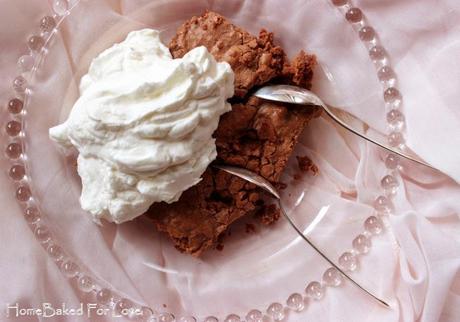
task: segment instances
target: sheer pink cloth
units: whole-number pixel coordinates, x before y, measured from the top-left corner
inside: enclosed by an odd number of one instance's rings
[[[377,31],[388,52],[397,75],[399,87],[403,95],[408,145],[423,158],[450,176],[443,176],[422,170],[405,170],[398,196],[394,201],[400,211],[389,219],[392,244],[376,243],[367,257],[361,262],[362,268],[356,276],[367,282],[367,286],[391,303],[391,310],[381,308],[349,284],[340,289],[328,291],[322,302],[311,304],[304,313],[290,316],[292,321],[349,321],[452,322],[460,320],[460,186],[460,111],[458,107],[460,82],[460,3],[455,0],[404,0],[355,0]],[[289,6],[329,6],[328,1],[285,1],[281,9],[277,0],[255,1],[191,1],[190,10],[205,5],[219,12],[230,12],[237,22],[248,20],[257,29],[257,19],[245,13],[254,12],[255,5],[262,15],[272,15],[276,9],[278,20],[277,36],[285,43],[291,55],[306,43],[306,48],[315,52],[321,60],[338,62],[328,67],[335,78],[334,87],[321,86],[315,90],[330,103],[339,106],[354,106],[350,111],[379,131],[385,130],[385,115],[380,103],[382,94],[371,62],[366,63],[366,52],[347,37],[357,37],[338,12],[336,16],[308,16],[290,15]],[[24,307],[40,307],[42,302],[57,304],[64,302],[70,307],[77,307],[83,299],[58,269],[35,239],[22,216],[7,176],[7,160],[0,154],[0,204],[2,208],[0,219],[0,286],[0,320],[7,320],[4,309],[8,303],[19,303]],[[326,175],[322,186],[358,192],[359,201],[370,204],[379,191],[384,167],[370,147],[354,137],[337,132],[329,123],[319,119],[310,126],[301,146]],[[47,0],[0,0],[0,19],[2,28],[0,32],[0,74],[3,80],[0,84],[0,119],[9,118],[5,105],[11,94],[11,82],[16,73],[16,61],[25,51],[25,41],[30,34],[36,32],[39,19],[52,10]],[[141,302],[154,303],[150,290],[138,288],[143,278],[150,278],[149,270],[120,265],[109,251],[95,255],[95,267],[101,267],[109,280],[117,280],[119,288]],[[87,13],[83,24],[68,25],[63,37],[70,57],[81,56],[81,39],[68,37],[74,27],[83,36],[102,20],[131,13],[141,1],[115,0],[92,0],[98,2],[98,9]],[[193,293],[181,292],[180,281],[172,281],[178,291],[177,306],[193,311],[200,301],[210,301],[205,295],[195,298]],[[260,301],[270,304],[283,284],[293,284],[287,280],[267,281],[260,291]],[[135,252],[125,240],[123,232],[115,232],[113,247],[118,259]],[[232,292],[244,299],[243,285],[237,285]],[[74,247],[80,257],[88,256],[88,251],[83,247]],[[286,33],[285,30],[306,30],[308,25],[311,34]],[[99,239],[83,229],[88,235],[87,246]],[[53,319],[53,321],[87,321],[83,318]],[[340,49],[347,42],[351,43],[350,51],[344,54]],[[356,232],[351,231],[342,239],[349,243]],[[57,66],[56,74],[68,71],[69,66]],[[214,305],[225,307],[225,299],[215,299]],[[2,146],[7,137],[2,130],[0,138]],[[343,29],[344,36],[338,37],[337,25]],[[34,316],[24,321],[44,320]],[[187,12],[177,13],[187,18]],[[48,122],[44,118],[35,122]],[[61,227],[64,231],[74,227]]]

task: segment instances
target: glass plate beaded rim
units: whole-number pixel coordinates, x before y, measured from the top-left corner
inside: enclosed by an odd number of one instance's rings
[[[18,66],[23,73],[13,80],[13,87],[17,97],[9,101],[8,108],[12,117],[7,121],[5,129],[10,139],[6,147],[6,155],[12,162],[9,172],[10,177],[14,183],[16,200],[20,203],[25,218],[37,239],[45,249],[50,257],[70,280],[75,281],[79,290],[84,293],[92,293],[101,308],[108,308],[128,317],[148,321],[175,321],[176,319],[172,313],[162,311],[160,312],[123,297],[121,292],[102,287],[104,283],[92,277],[88,270],[69,257],[53,238],[51,233],[46,226],[34,201],[30,179],[27,175],[28,164],[24,144],[24,119],[29,93],[26,77],[35,72],[45,58],[47,44],[58,31],[60,25],[80,0],[73,1],[70,7],[66,0],[53,0],[54,15],[44,17],[40,22],[41,34],[32,36],[28,39],[29,53],[18,59]],[[402,133],[404,126],[404,117],[400,110],[402,97],[396,86],[396,76],[392,69],[386,52],[380,43],[376,32],[368,23],[361,10],[347,0],[329,0],[343,14],[367,49],[370,57],[377,69],[377,75],[383,86],[383,98],[388,109],[387,118],[389,132],[387,136],[388,143],[393,146],[404,146],[404,137]],[[364,221],[364,232],[353,239],[351,250],[346,251],[339,257],[338,262],[344,270],[353,271],[358,265],[359,257],[369,251],[372,236],[380,234],[387,225],[386,215],[395,211],[391,199],[395,194],[398,186],[399,157],[389,153],[384,160],[388,173],[381,179],[382,193],[374,202],[375,214]],[[308,300],[320,300],[324,295],[325,287],[337,287],[343,282],[343,278],[337,270],[330,268],[324,272],[320,282],[316,281],[310,282],[305,289],[306,294],[294,293],[289,296],[284,305],[277,302],[270,304],[264,313],[256,309],[251,310],[243,319],[249,322],[268,318],[275,321],[282,321],[290,311],[299,312],[303,310]],[[221,321],[234,322],[243,320],[237,314],[231,314]],[[189,322],[198,321],[194,316],[183,316],[176,321]],[[219,321],[219,318],[209,316],[202,321],[208,322]]]

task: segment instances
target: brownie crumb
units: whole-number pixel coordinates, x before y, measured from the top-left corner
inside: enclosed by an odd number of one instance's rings
[[[296,156],[296,157],[298,164],[299,169],[303,172],[310,172],[314,175],[317,175],[319,170],[318,168],[309,157],[305,156],[301,157],[302,156]]]
[[[315,55],[310,55],[306,53],[302,50],[293,58],[291,62],[286,63],[283,70],[283,82],[302,87],[309,89],[311,88],[311,82],[313,75],[313,68],[317,63]]]
[[[274,223],[280,218],[281,214],[281,210],[274,204],[273,204],[266,206],[262,207],[256,215],[256,216],[260,218],[261,223],[268,226],[268,225],[272,225]]]
[[[217,238],[217,241],[215,245],[215,249],[218,251],[223,251],[224,247],[224,242],[225,238],[228,234],[228,229],[227,231],[223,231]]]
[[[252,233],[256,232],[256,228],[254,224],[248,223],[244,226],[246,227],[245,229],[246,233]]]
[[[287,184],[282,182],[277,182],[275,185],[276,189],[279,190],[285,190],[287,188]]]

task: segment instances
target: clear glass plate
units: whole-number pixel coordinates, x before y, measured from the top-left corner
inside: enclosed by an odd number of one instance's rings
[[[377,44],[377,39],[361,41],[357,31],[366,24],[362,17],[355,23],[348,22],[344,14],[351,6],[338,8],[328,1],[290,1],[276,7],[273,1],[144,1],[138,0],[107,14],[108,4],[101,1],[79,1],[59,26],[57,33],[46,46],[45,52],[30,81],[31,91],[26,100],[24,124],[27,167],[34,199],[54,237],[65,251],[95,283],[94,292],[104,287],[139,304],[146,305],[157,311],[173,312],[177,317],[191,315],[200,319],[213,315],[222,319],[233,311],[242,317],[254,307],[264,312],[271,303],[285,303],[291,294],[300,293],[305,298],[305,287],[313,280],[321,281],[328,264],[297,235],[282,217],[274,226],[266,227],[254,222],[254,218],[244,218],[231,227],[231,235],[226,237],[224,249],[210,251],[198,259],[178,252],[164,235],[158,233],[151,222],[143,217],[119,226],[105,222],[102,226],[95,225],[79,205],[80,182],[75,170],[75,157],[62,152],[49,140],[48,129],[64,120],[78,96],[78,86],[81,76],[86,73],[91,59],[104,49],[124,39],[129,31],[146,27],[161,29],[166,43],[182,22],[208,9],[219,12],[240,26],[255,34],[262,28],[275,32],[277,42],[285,48],[290,57],[302,49],[317,54],[321,67],[315,77],[315,91],[330,104],[343,107],[357,116],[365,118],[376,131],[385,132],[385,115],[389,106],[383,101],[382,88],[375,71],[388,63],[385,58],[370,60],[368,50]],[[373,226],[362,226],[366,219],[375,214],[374,200],[380,193],[354,183],[354,179],[363,171],[374,171],[376,182],[389,173],[382,161],[382,153],[336,128],[326,119],[320,118],[313,121],[303,135],[283,179],[288,186],[283,192],[283,203],[299,228],[337,263],[342,254],[352,249],[352,239],[361,234],[370,239]],[[321,168],[317,176],[305,173],[294,179],[299,172],[294,156],[309,156]],[[379,289],[378,281],[360,280],[370,288]],[[246,223],[255,223],[256,232],[246,233]],[[377,256],[373,265],[381,265]],[[352,254],[360,262],[355,249]],[[359,270],[352,275],[359,279]]]

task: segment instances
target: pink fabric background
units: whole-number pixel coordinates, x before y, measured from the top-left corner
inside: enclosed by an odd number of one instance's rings
[[[329,292],[323,301],[310,306],[302,315],[293,315],[291,321],[395,321],[452,322],[460,320],[460,186],[455,182],[460,182],[460,114],[458,107],[460,80],[460,24],[460,4],[453,0],[433,1],[362,0],[355,2],[365,13],[371,23],[378,32],[392,60],[404,98],[404,112],[406,116],[408,145],[421,156],[452,177],[432,175],[424,171],[406,171],[400,192],[395,202],[401,211],[390,219],[391,235],[395,242],[391,247],[384,243],[376,243],[370,255],[364,259],[358,276],[372,289],[391,302],[393,310],[383,310],[349,285],[337,291]],[[82,298],[62,275],[37,242],[21,216],[6,174],[6,161],[2,155],[0,159],[0,202],[3,211],[0,217],[0,242],[2,254],[0,260],[0,320],[4,321],[3,304],[19,302],[24,306],[39,307],[42,302],[65,303],[76,307]],[[384,170],[374,166],[378,161],[367,145],[348,135],[342,135],[333,129],[328,122],[317,120],[307,131],[312,140],[303,140],[301,148],[306,149],[325,174],[316,184],[329,189],[357,191],[363,203],[369,204],[378,192],[379,179]],[[380,99],[380,93],[369,90],[377,87],[360,74],[372,71],[371,65],[353,71],[353,60],[334,51],[345,40],[334,37],[334,29],[327,29],[327,18],[304,20],[299,17],[290,17],[292,23],[300,27],[310,25],[323,28],[321,36],[308,35],[308,44],[321,58],[342,60],[344,71],[331,66],[340,95],[334,95],[327,86],[316,90],[332,104],[353,106],[352,112],[378,130],[384,130],[384,114],[382,110],[369,111],[369,107]],[[0,85],[0,119],[8,118],[5,104],[11,94],[10,83],[16,72],[16,61],[25,51],[25,38],[37,29],[37,21],[50,10],[47,0],[0,0],[0,48],[0,73],[3,81]],[[90,18],[104,19],[131,12],[133,1],[94,0],[101,5],[97,12],[89,12],[87,25],[69,25],[67,31],[91,26]],[[244,9],[259,5],[265,14],[278,7],[278,1],[209,1],[209,5],[218,10],[230,10],[237,2],[241,4],[241,12],[235,19],[244,19]],[[113,274],[108,277],[117,279],[118,270],[124,269],[141,279],[145,271],[132,267],[118,267],[110,255],[99,257],[100,269],[112,262],[105,270]],[[137,299],[149,303],[151,294],[148,290],[136,290],[136,282],[119,273],[122,290]],[[133,251],[122,237],[127,234],[120,230],[114,251],[119,256]],[[80,56],[79,48],[80,42],[63,34],[71,57]],[[336,238],[348,243],[355,233],[350,225],[350,231]],[[364,56],[361,49],[353,47],[350,55]],[[184,295],[184,300],[188,300],[193,311],[193,294]],[[363,102],[357,102],[355,97],[362,97],[363,92],[370,93]],[[81,246],[78,256],[92,256]],[[296,43],[295,35],[287,35],[285,41]],[[274,293],[280,288],[276,281],[270,281]],[[326,1],[311,2],[307,5],[325,6]],[[332,150],[320,142],[335,142]],[[292,0],[288,5],[301,5],[302,1]],[[349,208],[344,204],[344,210],[357,210],[362,208]],[[69,66],[58,66],[64,73]],[[324,34],[328,35],[328,43],[324,45]],[[5,135],[3,130],[0,139],[3,143]],[[216,305],[224,305],[216,298]]]

